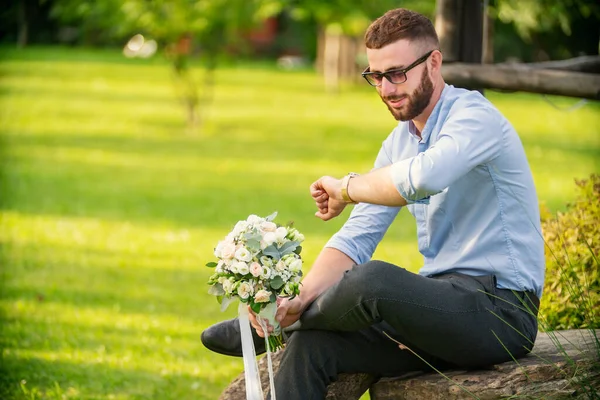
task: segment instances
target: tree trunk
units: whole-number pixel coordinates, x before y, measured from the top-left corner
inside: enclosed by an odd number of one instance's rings
[[[484,33],[483,29],[484,23],[484,8],[482,0],[461,0],[459,21],[460,31],[460,57],[459,61],[469,63],[481,64],[482,60],[483,43]]]
[[[29,34],[27,13],[26,0],[20,0],[18,6],[18,25],[19,27],[17,39],[17,48],[23,48],[27,45],[28,41],[28,32]]]
[[[483,38],[482,59],[482,63],[487,64],[492,64],[494,61],[494,18],[490,15],[489,10],[489,0],[485,0],[483,8]]]
[[[460,62],[480,64],[482,60],[484,29],[484,5],[481,0],[438,0],[437,4],[435,25],[440,41],[440,49],[444,57],[444,63]],[[465,88],[482,91],[480,87],[466,86]]]
[[[326,28],[325,35],[324,58],[324,71],[325,87],[328,92],[336,92],[339,88],[340,62],[341,41],[342,37],[341,33],[335,32],[331,32]]]
[[[436,7],[435,28],[440,41],[440,50],[444,57],[444,61],[451,62],[456,62],[460,61],[460,18],[458,12],[458,8],[460,0],[437,0]]]

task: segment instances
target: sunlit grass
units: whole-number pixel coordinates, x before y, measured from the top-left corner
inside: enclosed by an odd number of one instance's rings
[[[117,52],[46,48],[18,52],[4,49],[0,69],[0,259],[2,266],[0,399],[42,398],[97,399],[214,399],[243,366],[240,360],[212,354],[200,345],[199,334],[211,324],[234,315],[234,309],[220,314],[217,303],[207,292],[205,262],[212,260],[212,247],[240,219],[252,214],[267,215],[277,210],[283,223],[291,219],[307,238],[303,253],[308,266],[343,221],[324,223],[313,217],[314,209],[307,190],[313,180],[323,174],[341,176],[350,171],[368,172],[381,143],[395,124],[369,87],[344,86],[338,96],[324,93],[320,78],[309,71],[284,72],[262,64],[228,65],[218,71],[213,104],[203,111],[202,131],[191,133],[186,129],[183,108],[178,104],[169,68],[161,59],[125,61]],[[488,92],[488,96],[509,118],[520,133],[530,159],[540,198],[556,211],[572,198],[572,180],[598,170],[600,105],[592,102],[573,112],[558,111],[539,96]],[[403,211],[375,255],[416,271],[420,262],[413,219]],[[576,100],[552,98],[560,106],[568,106]]]

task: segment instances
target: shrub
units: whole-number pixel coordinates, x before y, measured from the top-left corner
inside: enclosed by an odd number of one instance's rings
[[[544,292],[540,308],[540,327],[544,330],[588,328],[596,329],[600,327],[598,315],[600,308],[600,264],[598,259],[600,254],[600,175],[593,174],[589,179],[576,181],[578,195],[575,202],[567,205],[567,210],[552,217],[547,210],[543,213],[542,230],[546,245],[546,276]]]

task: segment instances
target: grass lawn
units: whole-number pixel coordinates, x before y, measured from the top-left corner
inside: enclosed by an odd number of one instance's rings
[[[117,51],[41,48],[22,51],[2,49],[0,63],[0,334],[0,399],[214,399],[242,368],[242,360],[215,355],[201,347],[200,332],[211,324],[234,315],[235,307],[222,314],[215,300],[207,294],[206,281],[211,271],[203,265],[212,259],[212,248],[239,219],[279,211],[280,222],[292,220],[307,239],[303,254],[308,267],[330,235],[338,229],[343,221],[323,222],[315,218],[307,186],[323,174],[341,176],[350,171],[368,172],[381,143],[396,123],[369,86],[344,87],[339,95],[324,94],[320,77],[309,71],[285,72],[264,64],[229,65],[218,72],[213,105],[203,113],[205,121],[199,133],[186,132],[183,108],[177,101],[169,68],[162,60],[126,61]],[[572,198],[573,180],[600,171],[600,102],[590,102],[572,112],[556,110],[573,105],[577,100],[534,95],[487,92],[488,97],[506,114],[520,133],[528,154],[541,199],[555,212]],[[415,271],[419,268],[412,217],[403,211],[375,255]]]

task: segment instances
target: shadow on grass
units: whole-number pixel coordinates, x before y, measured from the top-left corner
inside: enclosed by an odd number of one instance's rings
[[[229,227],[238,219],[246,218],[250,214],[271,214],[274,210],[287,219],[295,221],[303,233],[332,234],[341,225],[336,220],[325,225],[314,217],[314,204],[310,198],[308,188],[321,171],[329,171],[329,161],[317,155],[313,145],[299,143],[285,153],[278,153],[276,145],[256,144],[257,151],[253,151],[254,146],[241,139],[228,147],[228,139],[215,138],[203,141],[183,138],[160,140],[156,138],[106,137],[23,135],[11,134],[1,168],[4,174],[3,191],[11,194],[0,200],[3,209],[22,213],[101,218],[112,220],[161,222],[187,227]],[[342,154],[330,149],[328,154],[334,159]],[[11,151],[11,147],[22,149],[27,154]],[[220,156],[227,150],[228,156]],[[318,167],[323,160],[323,168]]]
[[[202,395],[208,392],[218,392],[219,384],[195,377],[189,374],[159,374],[140,370],[110,367],[105,365],[91,363],[52,361],[35,358],[22,359],[9,356],[5,356],[0,367],[0,398],[7,400],[26,399],[20,387],[23,382],[25,387],[36,388],[45,394],[32,399],[58,399],[62,398],[79,399],[99,399],[112,398],[139,400],[173,398],[189,398],[192,394],[193,398],[210,399]],[[56,383],[60,388],[60,392],[66,396],[53,395],[56,391]]]
[[[3,249],[3,256],[11,261],[11,269],[5,269],[5,276],[16,274],[20,279],[4,286],[1,298],[13,301],[24,299],[42,303],[49,302],[71,304],[77,307],[91,307],[98,306],[118,308],[121,313],[175,313],[179,317],[195,318],[202,315],[202,295],[211,298],[208,293],[207,277],[212,271],[200,265],[194,268],[195,259],[184,259],[187,268],[172,264],[177,260],[167,255],[153,254],[145,252],[105,251],[67,244],[63,245],[44,245],[40,244],[20,245],[18,248],[4,244]]]

